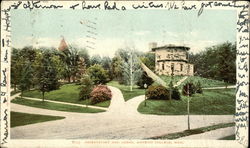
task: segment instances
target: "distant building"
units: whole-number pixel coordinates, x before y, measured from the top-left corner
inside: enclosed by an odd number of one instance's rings
[[[63,51],[68,50],[68,46],[63,36],[62,39],[59,45],[58,49],[59,51]]]
[[[188,63],[189,61],[188,62],[189,57],[188,56],[188,52],[190,49],[189,47],[172,45],[172,44],[167,45],[159,47],[157,47],[157,44],[153,44],[152,43],[148,46],[152,46],[153,45],[153,48],[150,49],[154,52],[155,52],[155,72],[160,75],[171,75],[173,72],[173,75],[182,75],[193,76],[194,72],[193,64]]]

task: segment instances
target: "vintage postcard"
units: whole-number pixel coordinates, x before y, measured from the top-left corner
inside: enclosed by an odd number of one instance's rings
[[[0,137],[1,147],[165,147],[248,147],[248,131],[249,121],[248,117],[249,93],[249,2],[245,1],[79,1],[9,1],[1,1],[1,104]]]

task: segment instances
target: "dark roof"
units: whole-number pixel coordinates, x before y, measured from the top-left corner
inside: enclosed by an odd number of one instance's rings
[[[186,51],[190,50],[190,47],[182,46],[177,46],[172,44],[168,44],[170,45],[167,45],[159,47],[152,48],[152,52],[153,51],[160,49],[168,49],[175,48],[176,50],[176,48],[184,50],[188,50]]]

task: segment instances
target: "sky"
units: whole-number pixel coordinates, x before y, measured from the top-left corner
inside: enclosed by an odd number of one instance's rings
[[[155,10],[151,9],[145,10],[110,11],[100,10],[35,10],[31,11],[19,9],[11,11],[11,24],[12,46],[16,48],[20,48],[31,45],[35,47],[45,46],[58,48],[62,36],[68,44],[87,49],[91,55],[98,54],[102,56],[108,56],[112,57],[117,49],[122,48],[134,48],[141,51],[150,51],[148,46],[150,42],[156,42],[158,46],[169,44],[185,45],[191,47],[190,52],[197,53],[203,50],[207,47],[228,41],[231,42],[236,42],[236,10],[207,10],[203,12],[201,16],[197,17],[197,11],[193,11],[175,10],[171,11],[165,10]]]

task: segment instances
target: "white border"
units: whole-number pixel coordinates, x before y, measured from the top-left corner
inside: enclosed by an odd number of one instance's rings
[[[247,112],[245,115],[235,116],[235,120],[239,119],[236,123],[236,141],[220,140],[171,140],[171,142],[167,140],[156,140],[158,141],[150,140],[130,140],[135,144],[124,144],[127,140],[93,140],[96,144],[90,144],[85,142],[91,140],[18,140],[11,140],[10,137],[10,99],[10,47],[7,47],[6,41],[11,39],[10,32],[6,31],[6,22],[11,22],[6,20],[6,16],[11,14],[8,12],[3,12],[3,10],[12,9],[18,4],[18,1],[2,1],[1,4],[1,66],[1,83],[2,85],[5,79],[7,82],[7,86],[1,86],[1,92],[6,92],[6,94],[1,96],[1,118],[0,122],[1,136],[0,135],[1,146],[12,147],[25,147],[29,146],[36,147],[40,146],[45,147],[67,147],[119,147],[184,147],[244,147],[248,146],[248,100],[248,96],[240,95],[240,91],[246,93],[244,94],[249,95],[249,48],[249,32],[242,32],[249,27],[249,24],[237,25],[237,28],[244,27],[241,31],[237,33],[237,57],[236,61],[237,71],[237,86],[239,90],[236,94],[236,113],[242,113]],[[155,4],[167,3],[175,4],[178,8],[183,10],[184,6],[189,6],[195,5],[197,12],[202,6],[204,7],[203,11],[210,9],[233,9],[237,10],[237,21],[242,22],[249,19],[249,3],[246,1],[238,1],[236,2],[228,1],[166,1],[154,1]],[[43,1],[39,3],[41,6],[60,5],[64,7],[58,9],[70,9],[71,5],[80,4],[74,9],[81,9],[81,5],[82,1]],[[132,9],[132,4],[147,4],[151,1],[115,1],[116,3],[118,7],[124,6],[128,9]],[[22,1],[18,8],[18,9],[22,9],[30,3],[32,8],[32,2]],[[85,1],[89,4],[101,3],[102,10],[104,1]],[[174,10],[174,8],[167,7],[165,8],[156,8],[159,9],[166,9],[170,11]],[[240,69],[245,63],[248,70]],[[138,144],[138,142],[142,142],[144,141],[149,143],[147,144]],[[4,78],[3,72],[6,68],[6,78]],[[240,120],[247,117],[247,121],[240,121]],[[242,79],[238,74],[245,75]],[[245,37],[248,38],[248,40],[240,40]],[[242,63],[241,58],[247,58]],[[113,141],[119,142],[116,144],[111,144]],[[3,103],[6,97],[7,102]],[[221,3],[221,5],[216,5],[216,3]],[[247,108],[242,108],[246,104]],[[239,53],[248,53],[245,55]],[[241,125],[245,125],[246,127],[241,127]],[[245,6],[244,11],[242,6]],[[240,14],[245,16],[240,17]],[[111,3],[114,1],[108,1]],[[34,6],[33,9],[37,9]],[[117,11],[116,9],[111,11]],[[4,40],[4,46],[2,40]],[[6,58],[6,52],[8,53]],[[240,103],[239,100],[243,100]],[[238,47],[242,46],[242,48]]]

